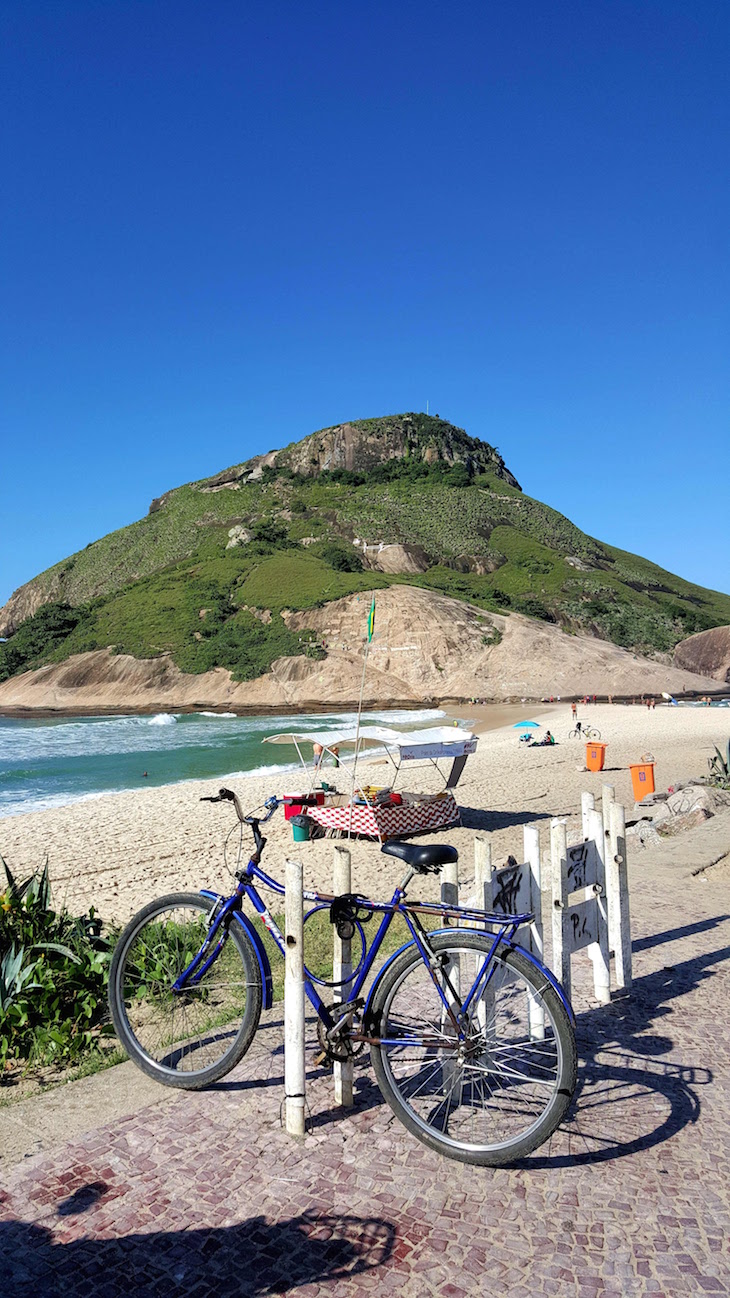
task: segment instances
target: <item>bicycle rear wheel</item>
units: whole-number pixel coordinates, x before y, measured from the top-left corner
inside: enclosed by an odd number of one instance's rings
[[[212,901],[195,893],[171,894],[149,904],[133,918],[122,933],[112,956],[109,981],[109,1005],[117,1035],[133,1062],[148,1075],[167,1086],[197,1090],[225,1076],[246,1052],[258,1026],[262,1003],[262,987],[259,967],[249,939],[234,919],[224,947],[198,984],[178,993],[172,990],[177,977],[188,967],[206,938]]]
[[[377,1081],[386,1101],[411,1133],[442,1155],[467,1163],[496,1166],[510,1163],[534,1151],[555,1131],[567,1110],[575,1088],[577,1064],[574,1033],[569,1016],[549,980],[519,951],[501,947],[493,959],[494,971],[486,988],[471,1004],[458,1037],[419,951],[408,947],[388,971],[374,996],[372,1032],[382,1040],[371,1051]],[[440,960],[436,976],[453,1008],[460,1010],[491,949],[491,938],[483,933],[459,930],[429,939]],[[448,987],[447,978],[458,994],[456,1000]]]

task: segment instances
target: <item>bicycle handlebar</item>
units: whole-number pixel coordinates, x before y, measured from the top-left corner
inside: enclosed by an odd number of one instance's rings
[[[241,824],[251,825],[256,849],[256,860],[260,857],[266,842],[265,838],[261,835],[259,826],[270,819],[280,804],[282,800],[274,796],[266,800],[264,805],[268,811],[264,817],[245,816],[237,795],[233,791],[226,788],[220,788],[217,795],[200,797],[200,801],[207,801],[213,803],[225,801],[233,802],[238,819]]]

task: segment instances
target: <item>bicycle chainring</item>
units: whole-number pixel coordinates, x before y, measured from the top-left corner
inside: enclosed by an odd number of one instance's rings
[[[347,1023],[329,1039],[326,1033],[326,1024],[319,1018],[317,1024],[317,1031],[318,1041],[321,1048],[321,1057],[328,1062],[346,1062],[360,1054],[364,1046],[364,1042],[352,1042],[349,1036]],[[335,1002],[326,1008],[333,1018],[337,1018],[343,1008],[341,1004]],[[357,1006],[358,1011],[362,1007],[360,1002]]]

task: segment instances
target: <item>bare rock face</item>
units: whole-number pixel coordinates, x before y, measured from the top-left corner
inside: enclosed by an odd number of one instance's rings
[[[704,675],[725,683],[730,683],[730,626],[712,628],[689,637],[677,645],[674,652],[674,662],[675,666]]]
[[[418,704],[447,699],[464,700],[477,696],[497,701],[588,693],[617,695],[708,690],[707,679],[642,659],[607,642],[564,634],[559,628],[513,613],[508,617],[490,613],[429,590],[397,584],[376,592],[375,634],[370,649],[365,686],[365,705]],[[222,667],[197,676],[183,674],[167,656],[142,661],[101,649],[10,678],[0,685],[0,709],[154,708],[219,705],[250,710],[354,705],[360,693],[364,640],[371,595],[365,591],[310,610],[281,614],[292,631],[311,633],[326,647],[327,658],[320,661],[301,656],[278,659],[267,674],[249,682],[235,682]]]
[[[430,561],[425,551],[419,546],[395,544],[378,544],[376,545],[364,545],[362,552],[364,568],[392,574],[405,573],[422,573],[427,571]]]
[[[229,540],[226,545],[226,549],[234,548],[248,543],[252,537],[252,532],[248,529],[241,525],[235,525],[228,531]]]
[[[405,414],[369,420],[349,422],[321,430],[307,437],[292,447],[276,453],[272,464],[289,469],[304,476],[313,476],[323,471],[344,470],[365,472],[390,460],[410,457],[430,464],[441,460],[448,465],[462,464],[471,472],[490,471],[519,490],[518,482],[506,467],[502,458],[494,448],[444,420],[417,414]]]
[[[61,597],[63,588],[60,574],[45,574],[39,578],[36,578],[17,589],[0,611],[0,636],[7,637],[13,634],[26,619],[34,615],[45,604]]]

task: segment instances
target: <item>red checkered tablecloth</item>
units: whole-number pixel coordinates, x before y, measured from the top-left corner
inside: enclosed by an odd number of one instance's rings
[[[430,802],[407,804],[396,806],[313,807],[303,808],[303,812],[325,828],[342,830],[370,837],[384,839],[442,828],[459,822],[460,816],[457,804],[451,792]]]

